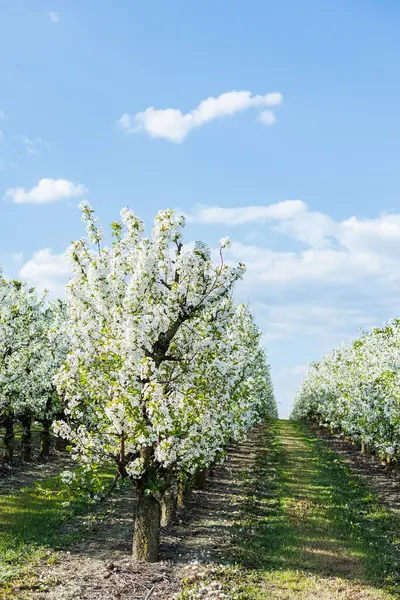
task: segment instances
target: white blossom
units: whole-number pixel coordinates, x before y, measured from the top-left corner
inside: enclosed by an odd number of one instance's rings
[[[110,248],[100,246],[102,237],[91,206],[85,202],[81,208],[89,237],[73,244],[69,252],[74,275],[67,289],[68,299],[67,307],[70,351],[56,379],[59,394],[65,399],[67,419],[57,425],[59,434],[69,438],[75,458],[87,466],[115,461],[121,475],[150,484],[172,470],[190,472],[210,464],[219,456],[231,439],[238,439],[265,415],[275,415],[276,411],[267,361],[260,343],[260,333],[245,305],[233,305],[231,294],[235,282],[243,276],[244,265],[232,269],[223,262],[212,264],[210,249],[200,241],[188,250],[182,243],[183,220],[170,210],[158,212],[150,239],[145,237],[143,222],[127,207],[121,213],[121,223],[112,224],[115,241]],[[228,246],[228,238],[221,239],[221,248]]]
[[[400,320],[395,319],[369,333],[365,333],[351,344],[343,344],[330,352],[319,362],[310,365],[309,370],[296,396],[293,414],[294,418],[307,418],[317,421],[320,425],[341,431],[355,441],[362,441],[382,454],[398,458],[400,453]]]

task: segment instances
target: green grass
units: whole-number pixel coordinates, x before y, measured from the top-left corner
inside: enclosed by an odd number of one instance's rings
[[[320,600],[328,599],[349,600],[371,600],[400,598],[400,553],[400,519],[388,510],[350,471],[337,455],[331,451],[302,424],[284,421],[278,421],[263,430],[252,444],[257,446],[255,461],[251,473],[248,467],[242,470],[241,481],[245,496],[241,512],[234,525],[234,535],[226,557],[232,566],[220,567],[216,572],[188,585],[182,594],[182,599],[197,598],[202,585],[206,590],[218,584],[232,599],[249,600],[273,599]]]
[[[24,576],[28,576],[35,562],[51,554],[51,552],[65,547],[81,534],[79,527],[70,527],[69,523],[79,515],[93,510],[93,506],[75,491],[63,492],[58,477],[49,477],[37,485],[32,485],[22,488],[7,495],[0,495],[0,593],[6,594],[10,582]],[[106,483],[111,477],[111,473],[104,473],[103,479]]]
[[[293,422],[277,421],[262,428],[237,454],[230,490],[227,482],[225,502],[228,506],[231,501],[229,494],[235,494],[240,514],[231,513],[229,531],[233,534],[218,567],[207,570],[184,588],[180,598],[187,600],[197,598],[202,587],[209,591],[212,586],[225,592],[230,600],[379,600],[400,598],[400,538],[400,519],[381,504],[359,478],[355,477],[337,455],[331,451],[304,426]],[[68,498],[58,495],[59,483],[57,478],[49,477],[37,486],[33,485],[0,496],[0,597],[13,599],[12,581],[36,582],[33,575],[35,562],[42,559],[51,561],[55,551],[82,537],[83,527],[80,515],[91,513],[94,509],[77,494],[71,491]],[[228,513],[217,511],[211,519],[223,526]],[[111,477],[111,473],[105,473],[104,479]]]

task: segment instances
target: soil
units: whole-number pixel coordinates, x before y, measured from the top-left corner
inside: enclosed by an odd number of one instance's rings
[[[71,460],[68,454],[59,452],[55,452],[48,457],[42,457],[39,455],[33,455],[31,462],[25,462],[20,459],[15,459],[12,465],[0,459],[0,494],[8,494],[13,492],[38,480],[53,476],[61,471],[71,464]]]
[[[400,514],[400,470],[398,466],[387,466],[381,465],[379,458],[373,454],[362,454],[359,447],[343,439],[343,436],[331,434],[326,428],[321,428],[314,424],[309,424],[310,429],[321,439],[327,444],[329,448],[339,454],[346,464],[351,468],[352,472],[363,478],[366,484],[381,500],[385,504],[394,512]]]
[[[205,490],[193,490],[186,502],[185,508],[178,513],[174,523],[162,529],[160,553],[161,561],[155,564],[131,564],[131,542],[134,500],[132,491],[127,487],[124,492],[109,499],[106,507],[102,506],[96,510],[107,510],[107,519],[94,519],[86,524],[84,537],[70,547],[68,551],[60,551],[36,565],[34,578],[30,585],[15,586],[16,599],[31,598],[35,600],[150,600],[170,600],[180,592],[182,580],[186,578],[192,581],[200,579],[219,561],[229,540],[228,532],[235,513],[239,513],[242,500],[240,493],[240,481],[235,477],[238,472],[251,468],[254,458],[253,449],[250,444],[244,443],[230,451],[229,460],[214,470],[206,484]],[[68,526],[69,534],[73,528],[82,531],[82,521]]]
[[[192,583],[203,580],[210,571],[225,563],[224,557],[229,556],[233,525],[243,510],[243,473],[250,473],[255,467],[257,457],[253,439],[230,449],[229,460],[214,470],[207,481],[205,491],[194,490],[188,499],[183,512],[178,513],[175,522],[162,530],[160,554],[161,561],[155,564],[132,564],[131,554],[132,517],[134,504],[132,490],[126,488],[124,492],[110,498],[105,505],[96,508],[98,518],[82,518],[64,527],[70,532],[75,527],[78,532],[83,532],[81,539],[70,546],[68,551],[50,552],[48,557],[35,566],[35,572],[29,585],[15,585],[15,599],[50,600],[148,600],[171,600],[179,595],[183,579]],[[344,459],[353,471],[364,478],[367,484],[395,511],[400,510],[400,472],[383,468],[370,456],[361,455],[354,446],[313,426],[313,431]],[[32,465],[28,471],[19,471],[9,479],[16,488],[60,468],[57,461],[50,460],[42,465]],[[224,597],[216,590],[213,598]],[[106,512],[106,518],[101,518],[101,511]],[[300,518],[298,510],[294,517]],[[365,596],[350,596],[358,599]],[[1,488],[5,480],[0,479]]]

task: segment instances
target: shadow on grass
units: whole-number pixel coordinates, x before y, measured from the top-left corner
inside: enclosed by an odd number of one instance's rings
[[[49,477],[42,481],[39,487],[34,484],[22,488],[9,494],[0,494],[0,585],[6,581],[22,572],[29,562],[45,555],[46,551],[62,549],[79,536],[79,527],[72,525],[82,516],[91,512],[93,508],[86,499],[74,492],[59,494],[60,484],[58,477]],[[111,473],[104,473],[104,481],[111,480]]]
[[[213,482],[206,494],[202,494],[203,510],[193,517],[192,528],[195,535],[178,540],[178,553],[185,557],[202,548],[203,556],[220,563],[229,562],[238,565],[250,574],[302,573],[318,579],[339,578],[362,585],[372,585],[396,595],[399,593],[398,577],[399,557],[396,540],[400,535],[400,520],[381,504],[357,477],[353,476],[337,455],[329,450],[301,423],[279,421],[260,427],[248,441],[231,452],[230,471],[223,469],[218,480]]]
[[[291,422],[278,421],[258,427],[248,441],[231,449],[229,461],[218,469],[205,492],[195,492],[184,517],[184,524],[176,523],[162,531],[162,558],[181,563],[195,559],[207,562],[237,564],[245,573],[243,582],[279,577],[281,581],[303,574],[323,580],[336,578],[384,589],[397,596],[399,556],[396,543],[400,541],[400,520],[378,502],[357,477],[353,476],[335,452],[330,451],[303,425]],[[0,582],[14,575],[23,563],[50,549],[56,549],[83,536],[77,515],[87,513],[88,505],[76,498],[70,498],[70,505],[64,505],[57,496],[29,487],[14,494],[0,496]],[[88,542],[73,544],[72,552],[97,558],[115,551],[129,553],[132,521],[131,499],[115,500],[116,517],[106,520]],[[48,489],[56,489],[56,480],[51,478],[45,481]],[[248,598],[270,597],[253,595]]]

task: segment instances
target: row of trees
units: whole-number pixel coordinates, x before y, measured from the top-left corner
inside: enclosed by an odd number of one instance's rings
[[[116,478],[129,478],[137,488],[133,546],[135,560],[155,561],[158,555],[160,520],[163,511],[164,523],[173,514],[178,495],[195,475],[200,480],[205,471],[223,456],[229,444],[239,439],[263,417],[277,415],[268,364],[253,317],[245,305],[236,305],[233,300],[234,287],[245,271],[243,264],[233,268],[224,263],[223,252],[229,245],[229,239],[221,240],[218,265],[214,264],[209,247],[199,242],[187,248],[182,243],[183,219],[168,210],[159,212],[150,237],[145,237],[143,224],[129,208],[121,211],[121,222],[112,223],[113,244],[103,248],[103,236],[91,207],[84,202],[81,206],[88,236],[70,246],[73,275],[67,287],[67,303],[46,306],[28,287],[4,281],[4,289],[15,289],[25,307],[32,303],[32,318],[27,316],[27,328],[19,327],[10,313],[9,318],[14,332],[30,331],[24,343],[29,347],[25,364],[6,356],[7,371],[0,380],[1,390],[18,378],[19,369],[26,370],[20,383],[25,386],[21,396],[16,388],[5,396],[16,398],[37,418],[43,413],[49,419],[57,417],[53,427],[56,434],[69,442],[74,457],[84,471],[95,473],[99,466],[115,464]],[[47,352],[47,346],[54,352],[51,365],[38,362],[37,389],[28,392],[36,357]],[[22,410],[6,402],[0,413],[20,416]],[[25,308],[16,313],[21,320],[26,313]]]
[[[5,431],[4,441],[8,460],[12,461],[14,453],[14,426],[16,421],[22,425],[21,449],[23,458],[29,460],[31,453],[31,426],[34,421],[41,423],[40,449],[41,455],[48,456],[50,449],[50,428],[54,419],[62,416],[62,407],[53,379],[67,355],[68,339],[65,328],[66,318],[66,305],[61,301],[46,303],[44,296],[39,296],[33,288],[21,282],[4,278],[0,271],[0,425]]]
[[[363,335],[351,344],[344,344],[330,352],[319,362],[311,364],[307,375],[303,381],[296,397],[292,417],[316,421],[321,425],[342,433],[355,443],[359,443],[363,452],[372,451],[379,454],[383,462],[389,463],[400,458],[400,320],[396,318],[383,326]]]

